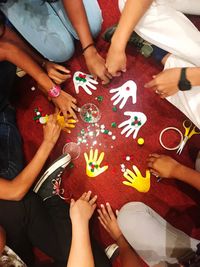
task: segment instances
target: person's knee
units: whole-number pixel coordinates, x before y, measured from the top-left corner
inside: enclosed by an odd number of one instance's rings
[[[99,17],[91,23],[93,24],[90,24],[90,29],[91,33],[94,38],[97,37],[101,30],[102,24],[102,16]]]
[[[60,40],[59,46],[55,47],[55,49],[51,50],[52,51],[44,56],[50,60],[50,61],[59,62],[64,62],[68,60],[73,56],[75,48],[74,49],[74,44],[72,42],[70,43],[66,41],[67,42],[61,41]]]
[[[96,8],[94,14],[90,14],[91,12],[91,10],[89,14],[87,14],[89,24],[91,33],[94,38],[97,37],[101,30],[102,26],[103,19],[102,14],[102,12],[100,8]]]
[[[130,227],[133,228],[135,224],[136,226],[139,225],[140,225],[141,216],[146,216],[148,213],[148,206],[141,202],[131,202],[126,204],[120,209],[120,210],[117,218],[119,226],[122,231],[122,232]]]

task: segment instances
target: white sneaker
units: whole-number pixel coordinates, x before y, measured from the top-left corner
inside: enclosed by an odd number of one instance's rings
[[[33,191],[42,197],[43,201],[50,197],[55,195],[59,195],[62,199],[61,195],[65,192],[60,188],[61,182],[61,176],[66,166],[70,163],[72,157],[68,154],[63,154],[53,162],[47,170],[46,170],[37,183],[34,188]]]

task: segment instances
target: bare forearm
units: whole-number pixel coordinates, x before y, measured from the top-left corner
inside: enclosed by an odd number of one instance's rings
[[[79,37],[79,39],[81,43],[83,48],[85,47],[89,44],[93,42],[93,40],[91,35],[89,26],[85,10],[82,0],[72,0],[74,1],[68,0],[63,0],[63,3],[67,14]]]
[[[94,267],[94,261],[91,248],[89,232],[89,228],[88,223],[86,224],[82,223],[78,224],[72,222],[72,240],[69,258],[67,265],[67,267],[78,267],[76,266],[83,267]]]
[[[40,66],[26,53],[21,49],[14,44],[8,43],[1,43],[1,49],[5,51],[4,59],[12,63],[21,68],[29,74],[32,78],[36,80],[41,87],[43,91],[47,94],[48,90],[53,87],[54,84],[48,76]]]
[[[173,174],[173,177],[184,182],[189,184],[199,190],[200,190],[200,173],[192,169],[180,164],[181,165],[178,165]]]
[[[200,69],[199,67],[196,67],[192,68],[187,68],[187,70],[186,75],[189,81],[191,82],[192,86],[200,86]]]
[[[135,252],[130,246],[124,237],[121,235],[119,239],[118,238],[117,243],[119,247],[119,253],[121,264],[124,267],[141,267],[143,266],[138,256]]]
[[[153,0],[127,0],[123,11],[117,28],[113,37],[111,41],[111,44],[118,47],[118,49],[124,51],[125,49],[130,36],[134,29],[137,24],[142,17],[150,6],[152,4]]]
[[[26,53],[31,57],[41,66],[44,61],[44,58],[40,55],[25,42],[18,34],[8,27],[7,26],[4,34],[3,39],[8,41],[14,44]]]
[[[11,181],[3,179],[0,179],[0,199],[11,200],[21,200],[28,191],[36,179],[48,157],[54,145],[51,143],[43,141],[37,152],[31,161],[23,170],[18,176]]]

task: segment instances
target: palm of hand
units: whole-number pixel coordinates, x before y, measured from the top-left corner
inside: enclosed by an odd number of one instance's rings
[[[87,153],[84,153],[84,155],[86,163],[86,173],[88,177],[95,177],[99,175],[108,169],[108,166],[106,166],[100,167],[100,165],[103,160],[104,156],[104,152],[101,152],[101,153],[98,159],[98,149],[95,149],[95,151],[93,155],[93,151],[91,148],[89,155],[89,159]]]
[[[130,170],[128,168],[124,174],[124,177],[129,181],[123,181],[123,184],[134,188],[138,191],[141,192],[145,193],[149,191],[150,187],[150,171],[148,170],[146,170],[146,175],[144,178],[141,174],[141,173],[138,168],[134,165],[133,166],[134,173]]]

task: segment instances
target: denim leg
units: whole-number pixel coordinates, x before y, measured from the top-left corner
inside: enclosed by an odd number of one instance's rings
[[[69,59],[73,55],[74,51],[74,39],[55,12],[52,7],[48,3],[41,0],[11,0],[4,4],[0,4],[0,8],[7,17],[12,24],[34,48],[40,52],[44,57],[57,62],[63,62]]]
[[[92,36],[95,37],[100,33],[103,20],[102,15],[102,13],[97,0],[83,0],[83,2],[85,9]],[[59,17],[64,25],[72,35],[74,38],[78,40],[79,39],[76,32],[71,23],[69,19],[66,14],[64,7],[61,0],[58,1],[50,4],[55,11],[56,13]]]
[[[1,112],[0,113],[0,177],[2,177],[8,179],[12,179],[18,175],[21,171],[23,169],[24,161],[23,159],[22,144],[20,135],[16,125],[15,112],[14,108],[8,106]]]

